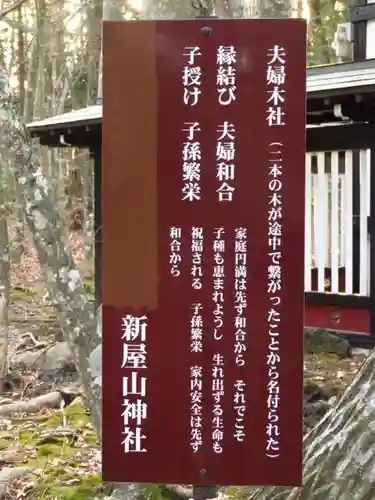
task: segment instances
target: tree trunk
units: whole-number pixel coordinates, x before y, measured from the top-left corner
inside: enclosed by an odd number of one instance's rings
[[[259,488],[249,496],[250,500],[371,500],[375,497],[375,350],[364,363],[359,372],[338,403],[304,439],[304,486],[300,488]]]
[[[291,7],[291,0],[264,0],[259,2],[260,17],[265,18],[286,18],[291,17],[292,12]]]
[[[5,166],[2,161],[0,164],[0,248],[0,393],[4,391],[4,384],[8,369],[8,351],[9,333],[8,312],[10,289],[10,270],[9,247],[9,242],[7,218],[7,210],[5,204],[5,180],[4,170]]]
[[[99,81],[98,77],[101,52],[101,28],[103,13],[102,4],[101,0],[91,0],[87,5],[86,13],[88,26],[87,43],[87,48],[85,56],[85,65],[87,69],[87,77],[86,100],[87,106],[91,105],[96,103],[98,98],[98,91],[101,95],[102,89],[98,89]]]
[[[52,189],[43,174],[38,160],[35,156],[28,132],[17,116],[11,102],[8,77],[3,70],[0,74],[0,156],[9,161],[15,178],[17,198],[22,208],[26,224],[31,233],[41,266],[45,272],[47,287],[57,307],[60,324],[73,353],[76,365],[81,375],[87,398],[92,414],[93,423],[100,438],[101,434],[100,421],[100,394],[93,382],[88,361],[90,355],[96,348],[100,342],[96,327],[96,321],[93,306],[89,303],[81,276],[75,265],[68,247],[64,240],[62,223],[54,205]]]

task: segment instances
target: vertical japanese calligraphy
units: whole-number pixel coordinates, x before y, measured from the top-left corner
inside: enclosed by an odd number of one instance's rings
[[[234,439],[238,442],[243,443],[245,436],[246,438],[244,420],[246,409],[247,402],[246,400],[245,391],[247,386],[246,382],[242,379],[237,379],[234,384],[234,399],[235,421],[235,427],[233,435]]]
[[[236,314],[234,324],[235,335],[234,336],[234,344],[235,364],[239,367],[244,367],[246,360],[245,356],[247,340],[247,320],[246,316],[247,300],[247,228],[240,227],[235,229],[234,283],[235,293],[235,298],[234,303]],[[234,384],[234,399],[235,421],[234,438],[239,442],[243,442],[245,435],[244,416],[246,409],[246,398],[245,394],[246,382],[241,379],[237,379]]]
[[[201,178],[201,162],[202,158],[200,144],[197,138],[199,132],[201,132],[200,126],[198,122],[191,123],[189,122],[185,122],[185,126],[182,131],[185,132],[182,154],[183,165],[182,166],[182,178],[183,182],[182,193],[182,200],[192,201],[201,200],[201,188],[200,184]]]
[[[214,340],[219,343],[215,349],[219,353],[213,355],[212,376],[212,399],[213,397],[212,439],[213,449],[215,453],[223,453],[224,426],[222,402],[224,395],[224,358],[220,351],[220,341],[223,337],[224,293],[225,271],[224,261],[225,249],[225,231],[223,227],[219,227],[214,230],[212,247],[213,253],[213,297],[214,308],[213,312],[214,318],[214,327],[213,334]]]
[[[268,374],[267,394],[268,392],[267,405],[268,412],[266,434],[266,455],[271,458],[277,458],[280,454],[280,432],[279,417],[280,397],[279,366],[281,361],[279,350],[280,341],[279,336],[280,310],[283,276],[283,272],[281,264],[283,257],[281,250],[283,235],[283,198],[282,194],[283,160],[283,144],[279,142],[271,142],[269,146],[268,171],[269,182],[268,187],[269,196],[268,225],[268,241],[269,253],[268,278],[269,308],[268,313],[269,341],[267,358]],[[283,46],[274,45],[267,51],[267,72],[266,77],[269,97],[267,101],[269,105],[267,113],[267,122],[269,127],[280,126],[285,126],[284,115],[285,117],[284,106],[286,99],[284,86],[286,82],[286,52]]]
[[[279,369],[280,361],[279,347],[280,341],[279,336],[281,295],[283,280],[282,260],[283,256],[281,249],[283,234],[283,187],[282,182],[283,172],[282,143],[269,143],[269,159],[268,172],[269,182],[268,187],[269,191],[268,228],[268,246],[269,250],[268,281],[269,306],[268,313],[269,342],[267,355],[268,377],[267,390],[268,394],[267,403],[268,412],[266,433],[267,437],[266,453],[270,457],[278,457],[280,452],[279,441],[280,432],[278,411],[280,403]]]
[[[170,230],[170,253],[169,257],[170,269],[170,273],[172,276],[177,277],[181,274],[179,266],[182,260],[180,251],[181,247],[181,228],[173,227]]]
[[[226,121],[218,126],[217,131],[218,135],[216,149],[216,176],[220,183],[218,190],[217,188],[218,197],[218,201],[232,201],[235,189],[232,184],[235,179],[235,126]]]
[[[202,425],[203,421],[202,401],[203,393],[203,377],[202,373],[203,367],[198,365],[194,365],[190,367],[190,446],[194,454],[197,453],[203,443]],[[192,263],[191,269],[192,285],[192,290],[200,290],[202,286],[203,267],[202,256],[204,241],[203,227],[191,227],[191,241]],[[201,302],[196,302],[191,305],[190,338],[190,352],[195,355],[203,353],[204,339],[203,306]]]
[[[212,394],[213,398],[212,439],[213,452],[217,454],[223,452],[224,428],[224,417],[223,400],[225,395],[224,388],[224,356],[218,353],[213,355],[212,374]]]
[[[183,168],[182,177],[183,181],[182,196],[182,200],[186,200],[190,202],[201,199],[201,188],[200,184],[201,174],[200,164],[201,160],[201,153],[200,144],[196,137],[196,133],[201,131],[198,121],[191,123],[185,123],[185,127],[183,130],[186,134],[183,149]],[[196,62],[196,58],[202,56],[200,48],[196,46],[194,47],[185,47],[183,53],[186,63],[183,69],[182,80],[184,90],[183,99],[184,104],[190,107],[198,104],[200,93],[201,95],[201,84],[202,68]]]
[[[224,227],[214,229],[213,250],[214,254],[213,277],[213,296],[212,296],[214,304],[214,339],[219,341],[222,337],[223,318],[224,304],[224,287],[225,271],[224,264],[225,242],[223,237],[225,232]]]
[[[267,86],[268,87],[267,92],[268,97],[267,101],[268,107],[266,120],[269,126],[279,126],[285,125],[284,120],[285,89],[282,88],[285,83],[286,73],[286,53],[284,48],[278,45],[274,45],[268,50],[267,57],[267,72],[266,76]]]
[[[235,259],[234,276],[235,298],[235,308],[236,312],[235,321],[235,343],[234,347],[235,359],[236,366],[244,366],[245,362],[244,355],[246,351],[246,334],[247,322],[246,318],[247,298],[247,228],[235,228]]]
[[[199,291],[202,287],[203,267],[203,259],[202,261],[203,253],[204,237],[203,233],[204,231],[203,227],[192,227],[191,234],[192,241],[191,239],[192,263],[191,269],[192,283],[192,288]]]
[[[185,64],[182,75],[183,89],[184,87],[183,100],[184,104],[190,106],[196,106],[198,103],[199,97],[201,93],[200,86],[201,88],[201,81],[202,69],[196,62],[196,58],[202,55],[199,46],[193,47],[185,47],[183,54],[185,59]]]
[[[195,353],[199,353],[203,352],[203,332],[202,303],[196,303],[192,305],[191,311],[192,313],[191,317],[190,340],[190,352]]]
[[[124,409],[122,414],[124,427],[123,432],[124,437],[122,442],[124,453],[139,452],[147,452],[146,445],[147,437],[143,432],[142,425],[147,416],[147,403],[145,402],[147,378],[142,375],[142,370],[147,369],[147,350],[146,346],[147,334],[147,316],[138,317],[130,315],[127,315],[122,318],[122,323],[121,327],[122,333],[122,369],[130,369],[130,375],[122,376],[122,393],[123,401],[122,406]]]
[[[216,79],[218,98],[219,105],[227,106],[236,99],[236,69],[235,67],[237,54],[234,46],[230,45],[226,46],[220,45],[217,50],[217,72]]]
[[[202,409],[203,387],[203,367],[195,365],[190,367],[190,410],[191,414],[190,419],[190,446],[194,454],[197,453],[203,443],[202,424],[202,419],[203,413]]]

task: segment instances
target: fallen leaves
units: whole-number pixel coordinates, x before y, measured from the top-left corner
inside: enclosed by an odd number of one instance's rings
[[[305,366],[304,375],[305,381],[315,381],[327,395],[329,397],[342,394],[345,389],[353,379],[363,361],[362,357],[355,358],[339,359],[337,355],[321,353],[322,354],[305,354]]]
[[[11,465],[15,467],[5,467],[0,472],[0,500],[8,487],[12,498],[31,498],[36,500],[50,498],[53,490],[60,487],[64,488],[64,496],[59,496],[58,499],[71,498],[73,486],[76,491],[83,485],[86,491],[90,487],[93,492],[100,484],[100,474],[101,464],[100,453],[95,434],[89,421],[89,415],[81,402],[70,407],[51,410],[46,414],[37,413],[14,418],[10,417],[0,418],[0,444],[2,436],[7,435],[14,448],[0,451],[0,466]],[[27,474],[28,478],[22,477]]]

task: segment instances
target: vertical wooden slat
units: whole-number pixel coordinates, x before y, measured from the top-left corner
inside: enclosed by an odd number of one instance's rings
[[[353,150],[352,184],[352,190],[353,196],[352,200],[353,223],[352,222],[353,230],[352,264],[353,274],[353,294],[360,294],[360,169],[360,150],[358,149]]]
[[[320,151],[317,155],[318,171],[317,177],[316,208],[317,216],[316,225],[314,229],[317,236],[316,243],[317,264],[318,270],[318,292],[325,292],[325,269],[328,246],[328,194],[327,177],[325,174],[325,153]]]
[[[339,220],[340,242],[339,267],[345,267],[345,175],[339,174]]]
[[[319,227],[319,223],[318,198],[318,192],[319,190],[317,173],[312,175],[312,209],[313,213],[312,230],[313,253],[312,256],[312,266],[314,270],[318,271],[318,261],[319,243],[318,239],[319,237],[317,228]],[[317,291],[318,287],[317,280],[315,280],[314,288],[312,286],[312,291]]]
[[[345,237],[345,294],[353,294],[353,263],[352,259],[353,237],[353,195],[352,191],[353,175],[353,151],[345,151],[345,177],[344,186],[345,192],[344,199],[345,203],[343,208],[345,213],[344,217]]]
[[[359,295],[367,295],[367,264],[368,266],[367,258],[367,243],[368,241],[367,232],[367,159],[366,150],[361,150],[359,154],[359,162],[360,194],[359,229]]]
[[[311,168],[312,156],[310,153],[306,155],[306,163],[305,182],[305,291],[311,291],[312,257],[312,189],[312,175]]]
[[[369,183],[368,176],[367,150],[361,150],[360,153],[360,264],[359,277],[360,275],[359,291],[360,295],[367,295],[368,265],[368,233],[367,228],[368,206],[368,195],[367,197]]]
[[[331,154],[331,249],[331,293],[339,293],[339,268],[338,270],[339,262],[339,222],[338,217],[339,213],[338,196],[338,151],[333,151]]]
[[[371,214],[371,149],[367,149],[367,157],[366,161],[367,169],[367,182],[366,186],[367,190],[367,215],[370,216]],[[367,249],[367,257],[368,255],[367,264],[367,295],[370,296],[371,290],[371,244],[369,231],[368,230]]]

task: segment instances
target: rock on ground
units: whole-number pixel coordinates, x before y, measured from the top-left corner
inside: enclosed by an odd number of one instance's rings
[[[67,342],[59,342],[57,344],[45,347],[41,351],[29,350],[20,353],[16,353],[10,360],[10,366],[15,369],[23,367],[29,369],[31,368],[41,370],[52,370],[61,369],[70,364],[73,363],[73,357],[71,351]]]
[[[304,331],[304,353],[332,353],[344,358],[351,356],[351,347],[349,343],[345,338],[338,334],[324,329],[314,329],[306,328]]]

